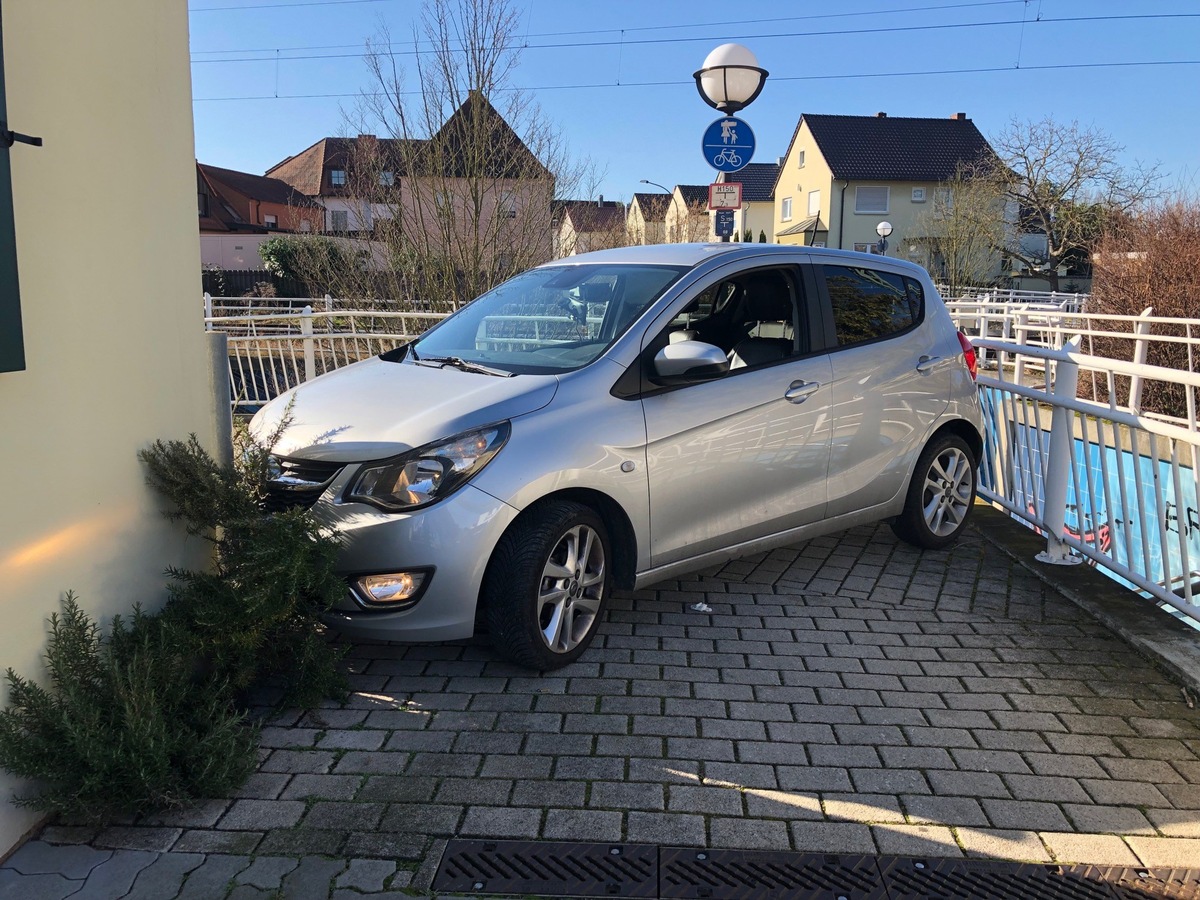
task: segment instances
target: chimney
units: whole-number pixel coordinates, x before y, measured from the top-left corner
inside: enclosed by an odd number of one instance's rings
[[[371,134],[359,134],[357,138],[358,141],[364,143],[374,143],[377,139],[375,135]]]
[[[967,119],[965,112],[957,112],[952,115],[951,118],[958,121],[966,121]]]
[[[599,194],[597,204],[598,207],[604,207],[604,198],[602,194]]]
[[[885,118],[887,117],[887,113],[882,111],[876,113],[875,117],[878,118]]]

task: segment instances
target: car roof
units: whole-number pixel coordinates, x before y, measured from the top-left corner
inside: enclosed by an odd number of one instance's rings
[[[924,275],[925,270],[911,262],[897,258],[837,249],[775,244],[730,242],[726,243],[682,243],[639,245],[591,252],[550,261],[541,265],[552,266],[590,264],[631,264],[680,266],[695,267],[710,261],[734,262],[740,259],[764,259],[775,255],[792,256],[798,253],[808,257],[814,262],[858,261],[877,265],[881,263],[908,269]]]

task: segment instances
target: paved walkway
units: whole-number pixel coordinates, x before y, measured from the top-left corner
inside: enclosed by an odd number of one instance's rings
[[[783,849],[1178,867],[1200,866],[1200,711],[1188,707],[1181,687],[975,531],[948,552],[918,554],[881,528],[864,528],[762,555],[615,600],[598,641],[580,663],[540,677],[498,662],[482,643],[423,646],[355,645],[350,654],[355,692],[346,704],[285,713],[263,731],[262,765],[240,793],[187,812],[96,830],[51,825],[0,866],[0,898],[376,898],[426,892],[445,840],[450,836],[628,842],[707,847]]]

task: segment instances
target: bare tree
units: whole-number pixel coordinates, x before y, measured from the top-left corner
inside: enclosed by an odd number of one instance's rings
[[[346,181],[342,198],[357,237],[369,240],[369,264],[344,273],[332,289],[344,296],[375,297],[421,305],[460,305],[515,274],[550,258],[552,246],[552,202],[556,191],[569,192],[589,171],[587,163],[575,164],[557,130],[529,97],[512,88],[511,77],[519,57],[519,14],[513,0],[430,0],[413,35],[413,52],[405,56],[386,30],[368,44],[366,58],[371,83],[347,117],[347,131],[359,137],[344,140]]]
[[[1087,254],[1111,216],[1131,214],[1158,196],[1158,170],[1137,165],[1124,169],[1118,159],[1124,148],[1099,129],[1081,127],[1076,121],[1066,125],[1047,118],[1033,123],[1014,120],[991,142],[1002,163],[994,168],[993,177],[1009,208],[1010,224],[1001,246],[1005,255],[1043,274],[1053,291],[1059,288],[1058,267]]]
[[[1000,253],[997,248],[1003,245],[1006,231],[1004,195],[993,177],[992,165],[959,163],[952,178],[936,187],[919,222],[919,231],[926,236],[930,271],[947,283],[952,297],[964,286],[989,284],[997,276]]]

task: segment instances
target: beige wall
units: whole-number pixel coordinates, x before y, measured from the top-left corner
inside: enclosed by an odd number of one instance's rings
[[[67,590],[76,590],[85,608],[99,617],[130,610],[135,601],[157,608],[165,595],[163,568],[168,564],[201,565],[204,547],[161,518],[159,499],[148,490],[137,452],[155,438],[183,438],[195,431],[211,448],[216,432],[211,374],[202,326],[186,3],[182,0],[121,0],[120,4],[5,0],[3,7],[4,60],[10,127],[45,139],[41,148],[18,145],[10,151],[27,371],[0,374],[0,467],[6,472],[0,521],[0,666],[41,678],[47,619]],[[35,823],[35,814],[7,804],[17,784],[0,772],[0,857]]]
[[[837,247],[838,186],[833,182],[831,171],[824,160],[808,127],[807,122],[803,122],[783,163],[775,189],[773,227],[767,230],[769,241],[784,244],[799,245],[805,242],[805,235],[778,236],[784,231],[808,218],[808,195],[810,191],[820,190],[820,221],[829,228],[828,246]],[[791,198],[792,211],[789,219],[783,217],[784,201]],[[802,153],[804,162],[800,163]]]

